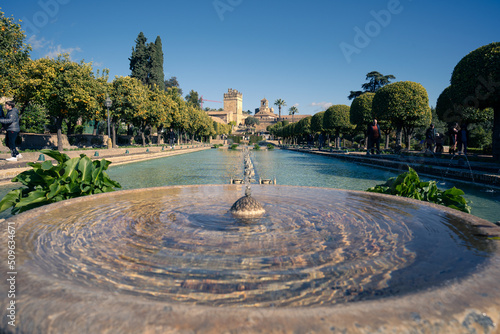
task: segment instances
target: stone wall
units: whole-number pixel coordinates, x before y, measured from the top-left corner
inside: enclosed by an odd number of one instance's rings
[[[17,144],[18,149],[23,150],[56,149],[57,147],[57,134],[42,134],[20,133],[18,137]],[[101,147],[106,146],[108,135],[77,134],[68,136],[64,134],[62,135],[63,149],[69,149],[89,147]],[[130,145],[141,142],[141,136],[117,136],[118,145]],[[0,151],[8,151],[5,141],[5,132],[0,134]],[[151,135],[150,138],[153,144],[163,144],[163,137],[156,135]]]

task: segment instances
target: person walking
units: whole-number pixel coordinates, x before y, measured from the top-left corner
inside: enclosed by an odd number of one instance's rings
[[[0,118],[0,122],[6,130],[6,141],[7,145],[11,151],[11,158],[5,159],[8,161],[16,161],[22,158],[22,155],[17,151],[16,146],[16,140],[18,135],[20,131],[19,120],[19,112],[17,108],[15,108],[15,103],[11,101],[5,102],[5,108],[7,111],[4,117]]]
[[[456,153],[457,147],[458,136],[459,128],[458,123],[455,123],[451,128],[449,131],[450,138],[450,142],[449,153],[452,154]]]
[[[170,128],[170,130],[168,134],[168,137],[171,150],[172,149],[174,148],[176,139],[176,135],[173,129],[174,128]]]
[[[427,129],[426,134],[426,139],[427,149],[431,151],[432,152],[434,152],[434,148],[436,136],[434,126],[434,124],[430,124],[430,127]]]
[[[367,127],[367,134],[368,140],[367,151],[367,155],[373,154],[376,146],[376,150],[378,155],[380,152],[380,128],[378,124],[377,119],[374,119],[372,123]]]
[[[468,136],[467,124],[463,123],[462,124],[458,133],[458,151],[461,152],[466,155],[467,154]]]

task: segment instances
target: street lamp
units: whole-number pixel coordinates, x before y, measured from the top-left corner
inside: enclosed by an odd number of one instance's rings
[[[110,135],[110,116],[109,109],[112,105],[112,101],[106,93],[106,98],[105,103],[104,103],[107,108],[107,116],[108,134],[108,148],[109,146],[109,141],[111,140]]]

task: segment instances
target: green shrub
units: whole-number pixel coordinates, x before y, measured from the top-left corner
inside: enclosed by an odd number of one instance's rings
[[[368,192],[381,193],[411,198],[438,204],[459,210],[467,213],[471,213],[471,208],[463,197],[464,193],[463,191],[454,187],[445,191],[439,190],[435,181],[421,182],[416,171],[411,168],[410,167],[408,172],[403,173],[396,177],[389,178],[386,183],[367,189]]]
[[[53,166],[51,161],[46,161],[42,163],[26,163],[33,168],[21,173],[14,178],[11,182],[19,182],[26,186],[10,191],[0,202],[0,212],[12,207],[12,214],[20,213],[40,206],[72,198],[88,195],[113,191],[121,186],[118,182],[111,180],[105,171],[111,162],[104,159],[92,161],[90,158],[83,154],[79,157],[70,159],[66,154],[51,150],[41,150],[40,152],[51,157],[57,161],[57,165]]]
[[[43,106],[30,102],[26,108],[23,111],[19,121],[20,127],[21,132],[26,133],[32,133],[43,134],[45,131],[45,127],[50,123],[47,117],[47,111]]]
[[[270,150],[274,149],[274,145],[270,144],[267,144],[268,151],[269,150]]]
[[[250,144],[254,144],[259,142],[263,140],[263,137],[261,136],[255,135],[251,135],[249,138],[249,142]]]
[[[260,145],[256,143],[253,148],[255,150],[260,150]]]
[[[236,150],[237,149],[239,145],[237,144],[232,144],[230,147],[231,150]]]
[[[74,130],[74,134],[83,134],[84,132],[85,127],[82,125],[76,125]]]
[[[241,141],[242,137],[238,136],[228,136],[228,140],[232,140],[233,143],[238,143],[238,145]]]

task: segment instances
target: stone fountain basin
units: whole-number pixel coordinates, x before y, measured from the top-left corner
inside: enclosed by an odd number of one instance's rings
[[[7,255],[8,225],[15,226],[16,239],[15,298],[7,297],[10,286],[4,278],[0,284],[5,297],[0,300],[2,327],[5,332],[36,333],[116,332],[123,333],[346,333],[497,333],[500,319],[500,261],[498,241],[490,238],[500,236],[500,227],[477,217],[444,207],[404,198],[362,192],[320,188],[277,186],[252,186],[252,195],[262,203],[268,215],[286,216],[285,212],[295,219],[279,221],[264,217],[263,229],[258,220],[238,221],[237,233],[249,238],[257,232],[263,241],[281,223],[291,225],[306,217],[312,228],[301,238],[311,245],[292,245],[286,242],[273,249],[273,259],[285,259],[289,252],[290,264],[283,260],[283,274],[276,266],[253,268],[244,274],[250,276],[258,271],[257,280],[270,281],[281,275],[286,278],[283,285],[273,285],[281,291],[273,302],[273,290],[254,296],[243,288],[231,291],[227,284],[219,284],[227,290],[203,291],[196,282],[192,292],[176,289],[190,284],[191,269],[216,270],[208,263],[205,268],[196,258],[185,257],[188,266],[182,267],[182,255],[175,257],[179,275],[176,280],[166,276],[164,287],[160,278],[143,273],[143,255],[157,252],[155,242],[165,243],[157,231],[169,233],[169,228],[157,230],[139,217],[155,217],[152,221],[183,225],[183,218],[198,217],[205,211],[210,218],[208,225],[195,230],[199,240],[209,240],[219,220],[225,224],[232,219],[223,215],[220,208],[228,207],[244,193],[244,185],[215,185],[211,186],[177,186],[130,190],[73,199],[29,211],[3,222],[1,252]],[[388,238],[373,247],[388,246],[388,253],[398,252],[397,268],[380,272],[380,281],[366,285],[367,297],[351,298],[353,293],[346,294],[339,288],[340,299],[325,298],[325,292],[311,287],[291,292],[289,286],[296,286],[293,270],[309,274],[309,279],[316,282],[326,266],[335,267],[332,253],[324,252],[330,244],[312,245],[320,237],[313,233],[341,221],[343,230],[353,224],[375,223],[383,226],[389,221],[395,222],[381,238]],[[405,281],[410,274],[399,274],[421,257],[403,242],[401,250],[389,248],[400,241],[392,238],[419,238],[433,231],[432,219],[445,220],[455,232],[449,234],[466,252],[473,247],[468,243],[471,238],[478,238],[480,246],[478,265],[462,272],[448,274],[447,256],[428,267],[436,271],[429,280],[422,271],[415,274],[416,289],[402,283],[397,288],[391,289],[392,281]],[[199,246],[211,259],[237,255],[246,266],[243,243],[255,253],[260,249],[246,239],[227,243],[221,254],[216,246],[210,248],[203,243],[182,246],[194,253]],[[130,254],[138,245],[120,244],[120,235],[132,227],[139,240],[147,240],[140,247],[139,255]],[[175,259],[167,254],[182,241],[178,235],[174,235],[168,252],[158,257],[162,268]],[[92,253],[84,253],[95,247],[96,257],[101,256],[101,244],[114,246],[103,255],[104,262],[93,262]],[[11,299],[15,301],[15,328],[9,325],[8,308]],[[323,262],[310,261],[301,255],[308,252],[329,258]],[[0,266],[5,276],[11,271],[5,257]],[[373,276],[361,274],[357,269],[361,286]],[[277,232],[273,237],[296,234],[300,228],[291,232]],[[348,233],[341,238],[347,246],[352,243]],[[232,226],[215,233],[235,233]],[[64,251],[70,248],[81,250],[83,255]],[[368,258],[380,256],[378,249],[369,253]],[[317,282],[343,285],[323,278]],[[335,252],[346,253],[353,251],[347,247]],[[122,267],[126,279],[118,281]],[[314,266],[295,264],[299,259]],[[125,253],[115,257],[113,251],[120,252],[121,246]],[[177,288],[168,291],[167,281]],[[439,279],[440,270],[446,278]],[[401,231],[393,231],[403,224]],[[424,232],[416,232],[419,225]],[[400,255],[409,259],[400,261]],[[373,262],[386,261],[384,257]],[[178,273],[170,270],[170,276]],[[204,224],[202,219],[195,224]]]

